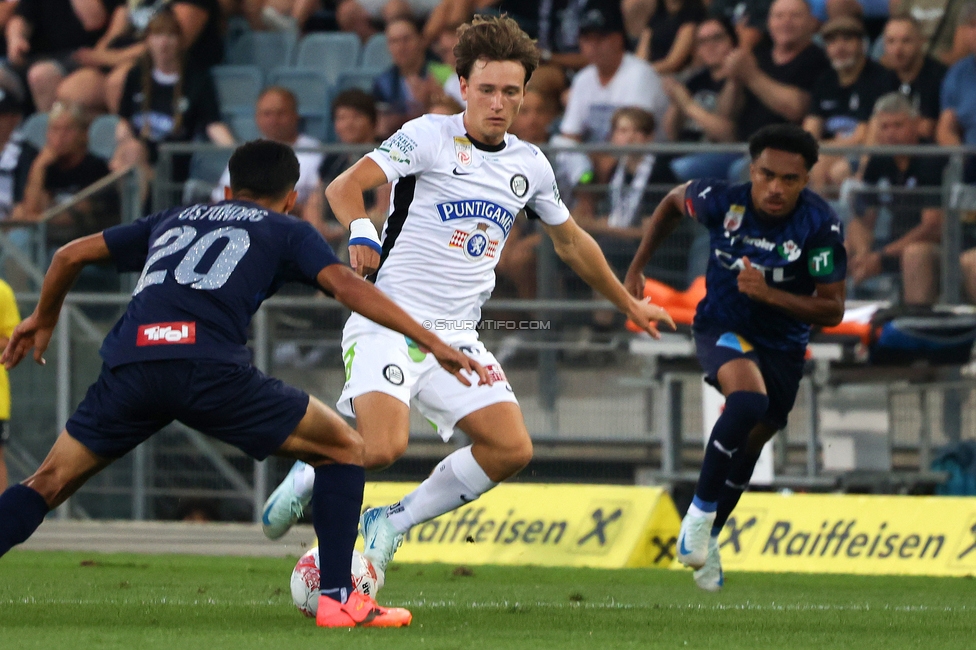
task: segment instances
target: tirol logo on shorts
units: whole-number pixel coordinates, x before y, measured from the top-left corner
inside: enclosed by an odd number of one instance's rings
[[[487,224],[480,223],[473,232],[467,232],[459,229],[455,230],[449,242],[449,248],[460,248],[468,259],[476,260],[484,256],[493,259],[496,254],[499,241],[489,239],[486,233],[488,228]]]
[[[834,270],[834,253],[832,248],[825,247],[814,249],[810,252],[808,258],[808,265],[810,276],[819,277],[830,275]]]
[[[140,325],[137,334],[136,346],[142,346],[185,344],[192,344],[196,342],[195,322],[171,322],[144,325]]]
[[[497,364],[490,364],[483,366],[489,378],[493,382],[507,382],[507,379],[501,366]]]
[[[394,364],[388,364],[383,369],[383,377],[392,384],[399,386],[404,383],[404,377],[402,369],[398,366]]]
[[[524,197],[528,190],[528,180],[526,176],[522,174],[515,174],[510,180],[510,185],[511,189],[516,196],[520,198]]]

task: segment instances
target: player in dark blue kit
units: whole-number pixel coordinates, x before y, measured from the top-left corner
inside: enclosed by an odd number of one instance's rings
[[[698,305],[693,327],[697,354],[707,379],[726,396],[726,406],[711,432],[693,502],[682,522],[678,540],[678,560],[695,569],[695,582],[701,587],[716,592],[723,584],[717,537],[750,480],[763,445],[785,426],[800,384],[811,325],[831,326],[840,322],[844,314],[846,259],[841,222],[826,202],[806,187],[809,171],[818,159],[818,144],[808,133],[793,125],[773,125],[760,130],[749,141],[751,182],[739,185],[709,179],[689,182],[672,190],[656,209],[626,277],[626,286],[635,296],[642,296],[644,284],[642,271],[653,252],[687,214],[709,229],[711,254],[706,273],[706,296]]]
[[[12,369],[34,348],[34,359],[41,364],[67,292],[86,264],[112,260],[121,272],[142,271],[127,311],[102,343],[103,369],[39,468],[30,478],[0,494],[0,557],[35,531],[49,510],[61,504],[95,474],[175,419],[236,447],[259,460],[273,454],[300,459],[314,466],[314,526],[321,548],[321,591],[316,622],[325,627],[409,625],[410,612],[397,608],[380,608],[372,598],[353,591],[350,574],[365,479],[361,436],[322,402],[253,368],[246,345],[248,323],[262,301],[290,280],[319,287],[353,310],[407,336],[431,351],[443,367],[467,384],[463,369],[487,384],[485,370],[423,328],[384,295],[342,263],[311,225],[286,215],[294,205],[300,165],[290,147],[266,140],[243,144],[230,159],[231,187],[224,202],[169,210],[71,242],[55,254],[34,313],[15,329],[0,362]]]

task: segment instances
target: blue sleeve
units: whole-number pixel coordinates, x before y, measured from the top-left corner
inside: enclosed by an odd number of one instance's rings
[[[685,193],[685,209],[688,215],[692,217],[708,228],[718,227],[722,224],[724,215],[728,208],[727,182],[713,179],[700,179],[691,182],[688,186]]]
[[[320,271],[327,266],[342,263],[320,233],[305,221],[295,224],[290,243],[290,254],[291,260],[305,281],[317,285],[317,277]]]
[[[159,215],[152,215],[128,224],[124,224],[111,227],[103,231],[103,237],[119,272],[137,272],[143,269],[148,253],[152,227]]]
[[[820,229],[813,234],[806,243],[806,256],[809,274],[816,284],[828,284],[844,280],[846,277],[847,259],[844,241],[843,225],[831,209],[829,216],[824,219]]]
[[[959,75],[959,65],[958,63],[948,70],[943,80],[940,96],[940,102],[942,110],[950,109],[954,110],[958,110],[958,88],[957,79]]]

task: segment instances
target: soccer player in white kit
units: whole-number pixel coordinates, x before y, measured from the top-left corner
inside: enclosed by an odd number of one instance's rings
[[[455,116],[426,115],[411,121],[331,183],[325,193],[338,220],[350,227],[349,251],[352,267],[366,277],[375,274],[375,285],[424,326],[432,328],[449,344],[462,349],[486,368],[494,384],[466,387],[445,371],[427,353],[405,337],[353,313],[345,325],[342,343],[346,382],[336,408],[343,414],[355,417],[366,446],[366,468],[386,468],[403,454],[408,444],[410,403],[414,402],[446,442],[458,427],[473,443],[450,454],[419,487],[392,506],[368,509],[360,520],[366,552],[381,578],[406,530],[474,500],[527,465],[532,456],[532,444],[517,401],[499,363],[477,338],[481,309],[495,285],[493,271],[516,216],[523,208],[530,218],[540,219],[560,258],[643,329],[657,338],[657,320],[675,326],[665,310],[632,297],[617,279],[594,240],[578,226],[560,199],[550,163],[536,147],[506,133],[521,106],[526,82],[539,63],[535,43],[508,17],[478,17],[460,28],[456,67],[467,109]],[[280,538],[298,518],[310,495],[306,470],[298,463],[267,501],[262,517],[266,535]],[[363,192],[394,181],[391,212],[385,226],[382,244],[364,209]]]

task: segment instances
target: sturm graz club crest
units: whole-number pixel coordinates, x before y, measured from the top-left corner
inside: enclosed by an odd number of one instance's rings
[[[392,364],[388,364],[383,369],[383,377],[392,384],[399,386],[404,383],[404,377],[402,369],[398,365]]]
[[[520,198],[524,197],[528,190],[528,181],[526,176],[522,174],[516,174],[511,178],[510,183],[511,189],[516,196]]]
[[[468,232],[458,229],[454,233],[449,243],[450,248],[460,248],[468,259],[477,260],[484,256],[494,258],[497,251],[499,240],[490,240],[487,234],[488,225],[480,222],[474,231]]]

